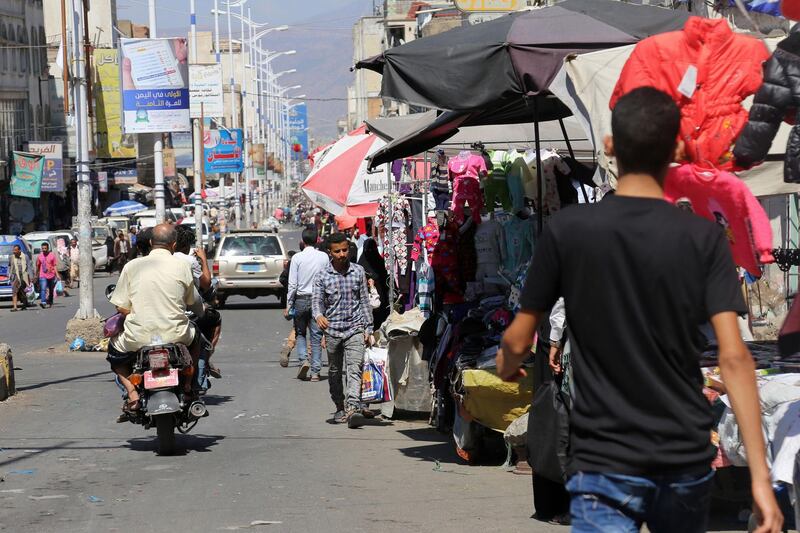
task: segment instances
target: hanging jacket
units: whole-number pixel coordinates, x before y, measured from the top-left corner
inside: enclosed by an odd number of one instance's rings
[[[774,262],[772,251],[772,230],[769,219],[763,208],[750,191],[746,184],[733,174],[715,169],[710,169],[691,164],[669,169],[664,185],[664,195],[666,200],[707,219],[716,222],[724,229],[730,245],[734,262],[755,277],[761,277],[761,265]]]
[[[690,16],[682,31],[670,32],[647,38],[638,43],[624,66],[610,101],[610,109],[614,108],[619,98],[636,88],[647,86],[654,87],[669,94],[681,109],[681,139],[685,142],[687,161],[710,163],[719,168],[732,169],[733,165],[731,150],[735,140],[747,121],[747,112],[741,105],[742,101],[758,89],[762,81],[762,63],[768,59],[770,53],[762,42],[752,37],[734,33],[724,19],[708,19]]]
[[[734,153],[736,164],[742,168],[749,168],[765,159],[782,121],[789,117],[795,118],[800,110],[800,23],[792,28],[789,36],[778,44],[776,51],[764,66],[763,84],[756,94],[749,116],[749,120],[737,141]],[[800,183],[800,127],[794,119],[795,124],[792,129],[786,150],[784,170],[784,181],[788,183]]]

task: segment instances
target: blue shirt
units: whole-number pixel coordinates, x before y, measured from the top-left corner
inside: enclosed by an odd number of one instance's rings
[[[364,269],[359,265],[350,263],[346,272],[340,274],[330,262],[326,267],[317,274],[314,280],[312,299],[312,312],[314,319],[324,316],[330,322],[326,332],[330,336],[345,338],[360,332],[373,333],[372,311],[369,301],[369,293]]]

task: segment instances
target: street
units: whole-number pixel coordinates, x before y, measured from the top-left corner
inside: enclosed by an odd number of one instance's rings
[[[566,531],[562,528],[532,521],[530,478],[507,473],[497,466],[468,466],[456,456],[452,443],[421,420],[397,420],[355,430],[327,423],[333,412],[323,368],[323,382],[313,383],[296,381],[294,364],[285,370],[278,365],[280,348],[289,328],[274,298],[232,298],[223,312],[223,337],[214,357],[223,374],[206,397],[210,413],[188,436],[178,436],[179,454],[165,458],[155,455],[154,431],[115,422],[121,402],[103,353],[67,353],[63,340],[64,322],[73,316],[78,297],[59,299],[53,309],[10,314],[5,304],[0,309],[0,341],[13,344],[19,394],[0,406],[0,531],[67,532],[140,530],[145,531],[210,531],[263,528],[272,531]],[[107,317],[112,311],[101,290],[113,279],[101,273],[95,280],[98,312]],[[296,249],[297,233],[283,234],[287,247]]]

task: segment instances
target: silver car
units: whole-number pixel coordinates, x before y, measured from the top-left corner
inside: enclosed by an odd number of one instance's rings
[[[218,306],[223,306],[230,295],[242,295],[252,299],[260,296],[276,296],[283,306],[285,303],[285,292],[279,280],[287,259],[286,250],[280,237],[276,234],[261,230],[235,230],[222,237],[214,253],[212,271],[217,280]]]

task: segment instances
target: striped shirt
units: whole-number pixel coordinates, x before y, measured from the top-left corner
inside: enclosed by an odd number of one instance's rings
[[[369,301],[369,291],[367,287],[365,271],[360,265],[350,263],[345,273],[339,273],[331,262],[315,276],[312,297],[312,315],[316,319],[323,315],[330,322],[326,332],[329,336],[345,338],[360,332],[373,333],[372,311]]]

